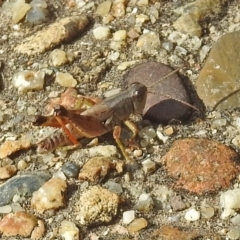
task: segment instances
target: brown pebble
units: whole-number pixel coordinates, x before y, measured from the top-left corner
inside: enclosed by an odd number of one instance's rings
[[[70,41],[81,33],[89,23],[88,17],[82,13],[81,15],[68,17],[59,20],[59,21],[52,24],[45,28],[43,28],[35,34],[28,37],[24,39],[22,43],[15,48],[15,51],[19,53],[31,55],[42,53],[48,50],[53,48],[61,43]]]
[[[116,169],[116,164],[112,162],[111,158],[101,157],[93,157],[86,162],[82,168],[79,174],[79,179],[84,180],[88,180],[92,182],[97,182],[102,179],[107,175],[110,170],[115,169]]]
[[[150,238],[157,237],[157,239],[166,240],[191,240],[195,239],[200,235],[193,231],[192,232],[179,230],[178,228],[172,227],[174,226],[165,225],[154,231]]]
[[[0,232],[4,233],[3,234],[3,236],[15,236],[19,235],[25,237],[31,236],[30,235],[31,233],[34,228],[37,224],[37,218],[33,215],[29,213],[25,212],[17,212],[15,213],[10,213],[3,217],[3,218],[0,223]]]
[[[0,167],[0,179],[7,179],[13,176],[17,171],[17,170],[16,166],[12,165],[8,165],[10,166]]]
[[[170,149],[161,160],[170,177],[173,177],[176,181],[175,188],[184,189],[200,195],[206,193],[230,187],[231,182],[240,172],[240,166],[235,162],[239,155],[234,150],[223,144],[215,141],[204,139],[182,139],[174,142],[174,143]]]
[[[128,227],[128,229],[130,233],[134,233],[139,231],[144,228],[146,228],[148,224],[146,220],[143,218],[139,218],[134,220],[132,220],[134,221],[130,223]]]
[[[0,147],[0,159],[7,158],[5,157],[9,156],[14,153],[18,151],[23,149],[27,149],[31,146],[31,142],[29,140],[25,139],[21,139],[17,140],[8,140],[3,143]]]

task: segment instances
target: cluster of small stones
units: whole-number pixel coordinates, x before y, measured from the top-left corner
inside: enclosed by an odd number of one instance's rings
[[[173,236],[172,239],[192,239],[203,235],[211,239],[212,235],[229,239],[240,239],[240,204],[239,167],[234,161],[238,158],[237,153],[226,145],[236,148],[240,147],[240,118],[236,112],[223,113],[218,110],[208,113],[205,121],[195,121],[196,126],[162,126],[154,127],[146,120],[138,134],[140,149],[134,150],[131,156],[136,161],[126,166],[119,159],[119,152],[114,145],[97,146],[97,140],[88,143],[89,148],[76,150],[70,153],[65,149],[42,155],[28,151],[37,141],[50,133],[49,129],[35,129],[24,123],[24,115],[34,115],[40,113],[43,99],[59,97],[65,87],[82,89],[91,82],[97,83],[109,67],[113,65],[120,76],[128,68],[151,57],[156,61],[161,61],[176,66],[188,61],[190,67],[185,74],[195,82],[201,64],[205,61],[211,48],[211,40],[217,40],[224,32],[239,30],[240,17],[239,12],[234,18],[230,17],[223,20],[230,28],[220,31],[209,23],[209,42],[201,37],[202,29],[201,23],[211,12],[213,19],[221,10],[220,1],[197,0],[175,10],[176,18],[169,23],[159,24],[164,6],[163,1],[133,0],[94,1],[70,0],[62,2],[63,6],[72,13],[70,17],[59,19],[36,31],[28,37],[30,29],[27,22],[39,24],[46,20],[51,7],[45,1],[37,0],[30,1],[18,0],[14,4],[6,2],[2,8],[5,17],[11,15],[8,25],[13,23],[12,33],[2,35],[1,40],[3,47],[0,51],[2,55],[15,51],[19,55],[26,54],[29,58],[10,59],[4,64],[14,70],[7,85],[3,90],[3,94],[9,94],[10,98],[0,97],[0,141],[0,178],[2,182],[0,189],[0,232],[2,238],[19,236],[34,239],[47,239],[62,238],[66,240],[83,239],[111,238],[111,234],[122,236],[140,234],[153,225],[160,227],[146,238]],[[229,179],[219,177],[216,185],[216,178],[208,180],[209,185],[199,190],[199,186],[193,180],[197,175],[184,179],[171,179],[171,171],[175,170],[178,176],[185,171],[196,172],[194,165],[194,156],[205,159],[196,164],[203,164],[208,173],[216,169],[220,172],[224,172]],[[197,154],[184,151],[183,142],[175,142],[180,150],[174,156],[174,147],[170,148],[174,138],[188,138],[189,145],[194,144]],[[113,85],[110,78],[116,75],[110,73],[109,81],[98,84],[98,93],[111,89]],[[220,165],[212,167],[212,146],[219,150]],[[173,169],[174,162],[182,154],[189,157],[191,167],[184,165],[184,160]],[[88,232],[82,225],[95,226],[100,224],[103,228],[93,227]],[[189,191],[192,195],[176,191],[172,186]],[[85,60],[81,58],[81,54],[92,51]],[[209,192],[217,194],[212,198],[202,195]],[[24,154],[19,156],[11,154],[24,149]],[[91,26],[89,16],[96,18],[96,22]],[[15,37],[25,40],[13,44]],[[203,182],[205,175],[201,172],[199,183]],[[120,220],[113,226],[108,224],[113,220]],[[190,231],[180,230],[172,225],[186,228]],[[229,47],[233,46],[232,54],[236,52],[230,38]],[[157,212],[158,218],[150,217]],[[175,4],[169,3],[173,8],[177,8]],[[9,48],[3,46],[9,41]],[[166,184],[169,179],[174,184]],[[205,156],[200,154],[207,149]],[[64,43],[69,41],[70,48]],[[76,15],[76,10],[83,13]],[[235,185],[230,184],[235,178]],[[224,192],[217,193],[220,188]],[[208,230],[203,228],[209,224]],[[211,138],[219,141],[206,140]],[[72,42],[75,37],[77,43]],[[233,59],[227,55],[226,59]],[[14,98],[13,103],[8,100]]]

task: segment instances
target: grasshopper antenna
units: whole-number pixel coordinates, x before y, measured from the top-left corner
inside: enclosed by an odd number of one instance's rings
[[[174,70],[160,79],[157,81],[149,85],[148,88],[152,87],[152,86],[161,81],[167,78],[173,74],[179,71],[180,70],[185,68],[185,66],[181,66],[183,67],[180,67]]]
[[[230,97],[234,95],[235,94],[240,91],[240,88],[232,92],[223,98],[218,101],[213,108],[212,112],[213,110],[214,112],[219,105]]]
[[[166,94],[162,94],[162,96],[163,96],[170,99],[174,100],[183,104],[197,111],[198,113],[199,111],[199,109],[192,105],[188,103],[172,97],[170,95]],[[184,66],[180,66],[182,67],[179,67],[163,77],[157,81],[149,85],[148,88],[152,87],[152,86],[161,81],[167,78],[173,74],[177,72],[181,69],[187,68]],[[149,93],[151,93],[150,91]]]

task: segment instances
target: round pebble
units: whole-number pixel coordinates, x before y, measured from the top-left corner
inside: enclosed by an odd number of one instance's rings
[[[108,38],[109,38],[110,34],[110,28],[107,26],[100,26],[98,27],[93,30],[93,34],[96,39],[99,40],[104,40]]]
[[[123,212],[123,224],[126,224],[127,225],[132,222],[135,218],[135,211],[133,210],[129,210],[131,211],[127,211]]]
[[[184,216],[187,221],[196,221],[200,219],[200,212],[194,209],[192,209],[188,210],[185,214],[185,216]]]
[[[62,167],[62,172],[69,178],[74,178],[78,177],[79,172],[80,168],[80,166],[75,163],[69,162],[65,163],[64,163]]]

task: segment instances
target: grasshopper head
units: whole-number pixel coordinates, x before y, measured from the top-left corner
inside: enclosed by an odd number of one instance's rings
[[[147,87],[144,85],[138,82],[133,82],[129,88],[131,97],[133,102],[134,110],[136,114],[142,114],[145,106],[147,95]]]

